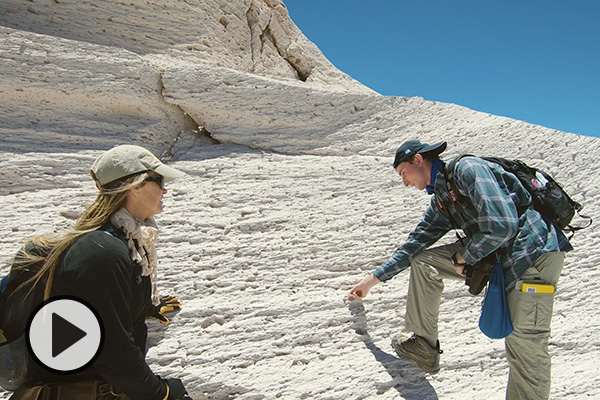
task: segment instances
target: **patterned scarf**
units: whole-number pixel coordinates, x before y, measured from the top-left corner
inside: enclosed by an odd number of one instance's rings
[[[132,260],[140,264],[142,268],[142,276],[150,276],[152,287],[152,304],[157,306],[160,302],[157,289],[157,256],[155,246],[158,236],[158,229],[155,221],[152,216],[144,221],[136,220],[124,207],[111,216],[111,223],[116,227],[121,229],[125,233]]]

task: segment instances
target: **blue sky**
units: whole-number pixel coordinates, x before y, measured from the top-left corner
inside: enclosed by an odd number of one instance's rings
[[[517,119],[559,130],[600,138],[600,0],[365,0],[283,0],[293,21],[336,67],[377,92],[387,96],[418,96],[430,100],[457,104],[476,110]]]

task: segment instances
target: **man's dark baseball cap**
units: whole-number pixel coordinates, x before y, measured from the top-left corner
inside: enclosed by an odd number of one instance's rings
[[[436,156],[446,150],[447,144],[446,142],[440,142],[433,145],[426,144],[421,142],[417,140],[410,140],[401,145],[397,150],[393,164],[394,169],[396,169],[400,163],[406,161],[411,157],[416,154],[435,153]]]

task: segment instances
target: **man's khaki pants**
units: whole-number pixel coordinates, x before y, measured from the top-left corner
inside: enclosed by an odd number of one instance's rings
[[[542,283],[547,283],[556,286],[564,263],[564,253],[555,252],[545,254],[537,259],[533,265],[523,274],[515,289],[507,295],[514,332],[504,340],[509,368],[509,378],[507,387],[506,398],[510,400],[541,399],[548,399],[550,391],[551,363],[548,351],[548,343],[554,298],[554,294],[534,294],[521,292],[522,281],[528,282],[540,278]],[[406,316],[406,329],[435,343],[438,338],[438,318],[441,295],[444,287],[443,279],[465,280],[455,272],[450,257],[463,247],[458,243],[428,249],[413,259],[411,267]]]

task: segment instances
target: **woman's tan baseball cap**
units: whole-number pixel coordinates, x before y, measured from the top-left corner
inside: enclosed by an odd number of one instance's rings
[[[147,171],[153,171],[163,176],[167,182],[183,176],[185,173],[162,163],[154,154],[144,148],[134,145],[120,145],[109,150],[104,153],[95,160],[91,168],[92,177],[94,178],[99,186],[103,186],[118,179],[131,175]]]

